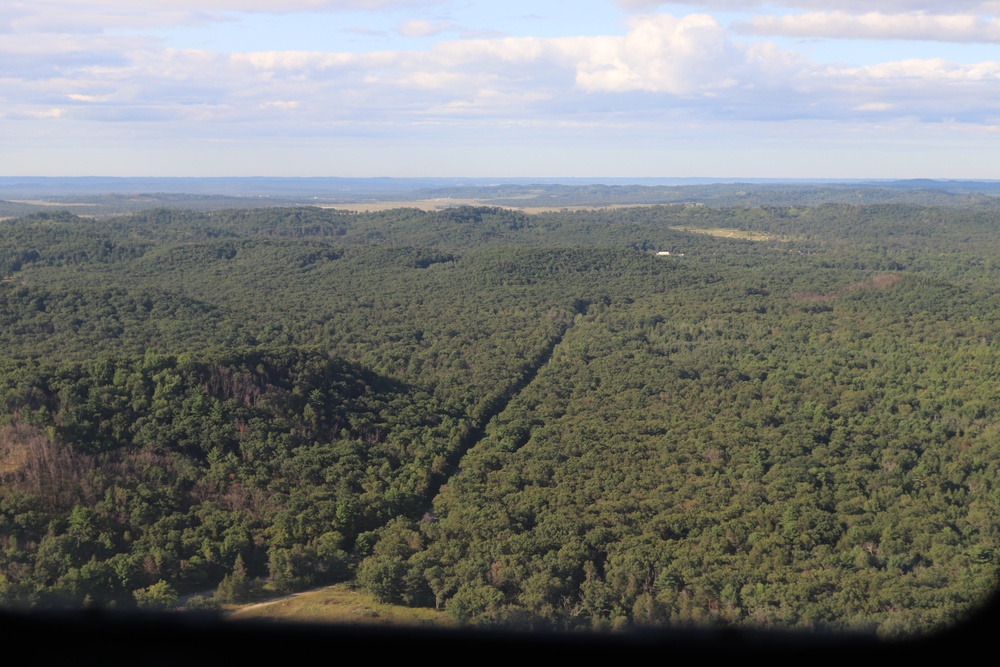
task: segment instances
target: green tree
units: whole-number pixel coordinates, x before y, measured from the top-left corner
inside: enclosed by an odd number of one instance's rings
[[[237,555],[231,572],[224,576],[217,589],[215,596],[221,603],[242,603],[249,599],[251,591],[251,584],[241,555]]]
[[[171,610],[175,608],[177,604],[178,596],[177,592],[165,580],[161,580],[156,583],[146,588],[137,590],[133,592],[137,607],[144,610],[153,611],[162,611]]]

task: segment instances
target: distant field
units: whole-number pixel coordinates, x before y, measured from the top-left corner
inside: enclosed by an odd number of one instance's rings
[[[74,206],[79,206],[88,207],[99,206],[95,203],[77,203],[56,201],[56,202],[37,199],[27,200],[10,200],[6,200],[11,203],[38,206],[43,206],[64,208]]]
[[[787,241],[792,240],[788,237],[773,235],[765,233],[736,229],[724,228],[712,228],[708,229],[679,226],[674,226],[670,228],[679,231],[702,234],[725,238],[734,238],[755,241]]]
[[[655,206],[659,204],[650,204],[641,203],[637,204],[620,204],[598,205],[557,206],[514,207],[508,206],[504,208],[513,208],[528,214],[569,211],[585,211],[606,210],[627,208],[648,207]]]
[[[478,200],[441,198],[437,199],[410,201],[383,201],[361,202],[338,204],[320,204],[319,208],[363,212],[380,212],[393,209],[406,208],[415,208],[426,211],[432,211],[459,206],[471,206],[488,205]]]
[[[471,199],[437,198],[429,200],[361,202],[338,204],[321,204],[319,208],[361,212],[380,212],[393,209],[406,208],[415,208],[425,211],[433,211],[462,206],[492,206],[520,211],[529,214],[566,211],[601,210],[616,208],[628,208],[652,206],[655,204],[634,204],[559,206],[514,206],[507,204],[497,203],[489,200]],[[517,197],[526,199],[531,197]]]
[[[340,585],[307,592],[265,603],[251,604],[233,612],[229,618],[301,622],[348,624],[385,624],[411,626],[456,627],[456,623],[443,612],[425,608],[415,608],[379,603],[371,595]]]

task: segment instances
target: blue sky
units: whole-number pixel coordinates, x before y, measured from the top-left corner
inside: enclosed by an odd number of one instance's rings
[[[0,175],[249,176],[827,177],[1000,178],[1000,2],[901,0],[882,2],[805,0],[662,3],[655,0],[508,0],[504,2],[430,0],[5,0],[0,15]]]

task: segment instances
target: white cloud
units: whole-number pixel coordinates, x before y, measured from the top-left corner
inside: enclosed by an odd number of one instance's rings
[[[887,111],[893,108],[892,104],[881,102],[871,102],[858,105],[853,110],[860,111]]]
[[[736,85],[735,75],[747,65],[746,49],[732,41],[722,27],[710,16],[697,14],[678,19],[667,14],[633,19],[625,39],[609,38],[589,41],[576,64],[576,84],[588,92],[619,92],[637,90],[685,95],[708,90]]]
[[[48,109],[30,112],[30,115],[40,119],[59,118],[63,116],[65,112],[65,109],[56,108]]]
[[[987,62],[970,65],[960,65],[941,59],[909,59],[901,61],[893,62],[841,70],[843,73],[855,76],[874,79],[899,81],[912,80],[924,82],[943,81],[951,81],[969,83],[978,81],[993,80],[1000,81],[1000,62]]]
[[[260,13],[283,14],[298,12],[334,12],[352,10],[378,11],[382,10],[441,6],[447,0],[30,0],[5,0],[0,7],[0,32],[80,34],[104,32],[115,29],[150,29],[184,25],[201,25],[230,20],[238,13]]]
[[[418,37],[431,36],[456,29],[452,22],[434,22],[418,19],[403,21],[399,26],[398,30],[402,35],[410,37]]]
[[[277,100],[273,101],[262,102],[259,106],[260,109],[275,109],[289,111],[297,109],[300,105],[300,101],[290,100]]]
[[[932,15],[923,13],[891,14],[872,12],[859,15],[852,15],[842,12],[812,13],[774,17],[757,17],[734,26],[737,31],[747,34],[850,39],[890,39],[956,42],[1000,42],[1000,19],[989,19],[969,14]]]
[[[87,94],[71,93],[66,96],[71,100],[79,102],[98,103],[112,101],[112,95],[99,95]]]
[[[349,53],[314,52],[304,51],[276,51],[241,53],[234,53],[225,57],[213,52],[187,50],[170,52],[178,58],[190,59],[207,58],[217,62],[227,59],[236,66],[247,65],[256,71],[261,73],[292,72],[299,77],[333,68],[339,68],[358,63],[366,59],[374,63],[380,59],[380,54],[376,53],[360,56]]]
[[[762,40],[744,44],[710,16],[696,14],[683,17],[664,15],[632,16],[625,34],[552,38],[518,37],[446,40],[420,50],[357,53],[314,51],[264,51],[228,53],[189,49],[163,49],[156,41],[99,34],[8,35],[0,43],[0,94],[5,118],[22,126],[71,127],[77,136],[101,127],[139,137],[158,132],[164,139],[249,141],[253,138],[405,136],[416,128],[445,128],[472,136],[490,136],[498,127],[510,132],[586,132],[592,127],[620,133],[641,128],[653,134],[665,127],[716,127],[735,121],[841,122],[855,118],[858,123],[941,122],[947,119],[983,127],[1000,124],[1000,63],[960,64],[941,59],[911,59],[851,68],[826,66]]]
[[[170,26],[202,24],[213,21],[224,20],[225,16],[197,6],[188,7],[166,3],[152,8],[144,7],[139,3],[119,3],[85,2],[73,0],[35,0],[31,2],[13,0],[4,3],[0,11],[0,32],[27,34],[35,33],[66,34],[95,34],[117,29],[151,29]]]
[[[143,12],[170,12],[178,10],[256,12],[279,13],[299,11],[381,10],[391,8],[440,6],[444,0],[37,0],[31,3],[14,1],[11,5],[18,6],[29,5],[36,6],[41,5],[66,9],[77,8],[96,13],[113,12],[124,10]]]
[[[644,12],[653,11],[664,5],[682,5],[717,10],[751,10],[763,7],[770,8],[778,7],[817,11],[839,11],[852,13],[871,12],[873,3],[868,0],[675,0],[618,0],[618,5],[627,10]],[[945,14],[966,13],[993,14],[1000,13],[1000,2],[996,0],[879,0],[877,10],[884,13],[924,12]]]

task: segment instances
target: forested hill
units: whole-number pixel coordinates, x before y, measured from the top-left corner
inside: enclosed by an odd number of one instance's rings
[[[1000,381],[999,214],[990,206],[846,205],[720,208],[678,205],[530,215],[502,208],[404,209],[362,215],[315,208],[234,209],[205,212],[158,209],[100,220],[55,211],[0,222],[0,602],[17,606],[169,606],[179,594],[220,586],[218,599],[243,600],[256,576],[281,591],[352,578],[383,600],[438,607],[472,624],[546,628],[626,628],[660,623],[853,629],[893,636],[927,631],[952,623],[979,603],[996,583],[1000,514]]]

